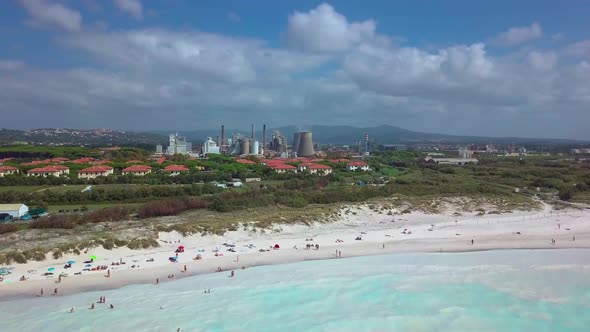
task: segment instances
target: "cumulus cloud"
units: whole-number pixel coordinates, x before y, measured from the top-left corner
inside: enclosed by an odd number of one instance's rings
[[[376,23],[372,20],[368,20],[361,22],[349,22],[346,17],[335,11],[334,7],[324,3],[306,13],[300,12],[296,12],[288,17],[288,26],[286,34],[288,43],[293,48],[305,51],[316,52],[338,52],[347,50],[357,45],[361,42],[374,36],[376,27]]]
[[[588,138],[586,111],[590,102],[590,65],[580,59],[560,61],[564,51],[527,49],[500,57],[488,52],[483,43],[453,45],[435,50],[416,47],[400,47],[386,41],[390,37],[376,35],[373,27],[368,32],[329,38],[335,31],[346,32],[363,30],[326,4],[304,14],[317,27],[317,18],[329,13],[332,30],[319,32],[329,43],[323,45],[313,39],[301,39],[285,48],[275,47],[262,40],[232,37],[193,30],[146,29],[93,31],[89,30],[64,34],[56,39],[66,54],[73,52],[91,66],[46,70],[14,60],[0,60],[0,113],[15,114],[3,121],[5,126],[20,127],[26,118],[31,126],[112,127],[131,129],[190,129],[216,126],[222,121],[229,127],[240,127],[247,118],[249,123],[263,121],[276,126],[300,123],[367,126],[387,123],[418,130],[465,134],[490,135],[547,136]],[[293,32],[293,24],[290,19],[287,30]]]
[[[581,56],[589,56],[590,58],[590,38],[589,40],[585,40],[570,44],[565,49],[565,53],[570,55]]]
[[[142,3],[138,0],[114,0],[114,4],[121,10],[131,15],[133,18],[138,19],[142,19],[143,17],[143,8]]]
[[[68,31],[79,31],[81,27],[82,18],[80,13],[61,4],[53,2],[49,0],[19,0],[22,5],[31,16],[33,18],[28,23],[34,26],[53,27]]]
[[[537,22],[533,22],[530,26],[517,27],[513,27],[506,31],[502,33],[491,41],[492,44],[498,46],[512,46],[520,44],[542,37],[543,33],[541,25]]]

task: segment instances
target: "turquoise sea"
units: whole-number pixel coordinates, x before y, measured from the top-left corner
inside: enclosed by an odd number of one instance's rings
[[[226,273],[202,275],[154,285],[134,285],[110,291],[90,292],[68,296],[22,299],[0,302],[0,331],[171,331],[283,331],[590,331],[590,250],[507,250],[463,253],[418,253],[348,258],[259,267],[236,271],[236,276],[230,279]],[[87,309],[92,301],[97,301],[101,295],[116,307],[111,310],[104,304],[97,304],[94,310]],[[76,307],[74,314],[67,313],[70,307]],[[211,293],[204,293],[204,289],[211,289]]]

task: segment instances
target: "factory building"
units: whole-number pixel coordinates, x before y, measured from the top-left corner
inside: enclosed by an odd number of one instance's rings
[[[192,143],[187,141],[186,138],[178,136],[178,134],[169,134],[169,145],[166,154],[171,156],[176,154],[189,155],[192,151]]]
[[[205,156],[209,154],[218,154],[220,153],[220,149],[218,145],[213,141],[211,137],[208,137],[206,141],[203,144],[202,148],[202,152],[203,156]]]

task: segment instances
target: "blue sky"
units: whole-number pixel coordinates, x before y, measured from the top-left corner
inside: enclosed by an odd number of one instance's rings
[[[265,122],[271,126],[323,124],[367,126],[389,124],[410,129],[455,134],[503,136],[556,137],[590,139],[587,124],[590,118],[590,2],[586,1],[306,1],[74,0],[13,0],[0,2],[0,113],[9,115],[0,127],[20,128],[55,127],[185,130],[215,127],[222,123],[229,127],[242,127],[244,123]]]

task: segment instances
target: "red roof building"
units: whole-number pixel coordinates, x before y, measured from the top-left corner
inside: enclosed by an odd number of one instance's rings
[[[90,163],[96,161],[96,159],[91,157],[83,157],[85,158],[81,158],[74,160],[72,160],[72,163],[81,164],[86,163]]]
[[[158,158],[156,162],[159,164],[162,164],[167,160],[166,157],[163,156],[163,157]]]
[[[35,168],[28,171],[27,172],[27,176],[44,176],[42,177],[51,176],[58,176],[66,174],[69,174],[69,169],[68,167],[56,165],[57,166],[48,166],[39,168]]]
[[[267,165],[271,168],[276,172],[279,173],[293,172],[297,172],[297,167],[291,165],[276,163],[275,164]]]
[[[151,173],[151,168],[150,166],[142,165],[134,165],[136,166],[131,166],[126,168],[122,170],[122,174],[125,175],[129,174],[141,176]]]
[[[17,173],[18,173],[18,169],[16,167],[10,166],[0,166],[0,177],[2,177],[6,175],[11,175]]]
[[[69,161],[69,159],[68,158],[58,157],[57,158],[53,158],[49,160],[53,163],[61,163]]]
[[[298,166],[298,170],[301,171],[307,171],[312,174],[325,175],[332,173],[332,169],[330,166],[312,163],[303,163]]]
[[[83,169],[79,171],[78,172],[78,178],[91,179],[93,179],[99,176],[107,176],[113,174],[114,170],[113,167],[102,165],[104,166],[94,166]]]
[[[178,175],[182,172],[186,172],[189,171],[189,168],[183,165],[170,165],[164,168],[165,173],[166,172],[170,172],[170,174],[171,176]]]
[[[360,161],[352,161],[354,162],[349,162],[346,166],[348,171],[357,171],[355,170],[369,171],[371,170],[369,166],[366,162]]]

